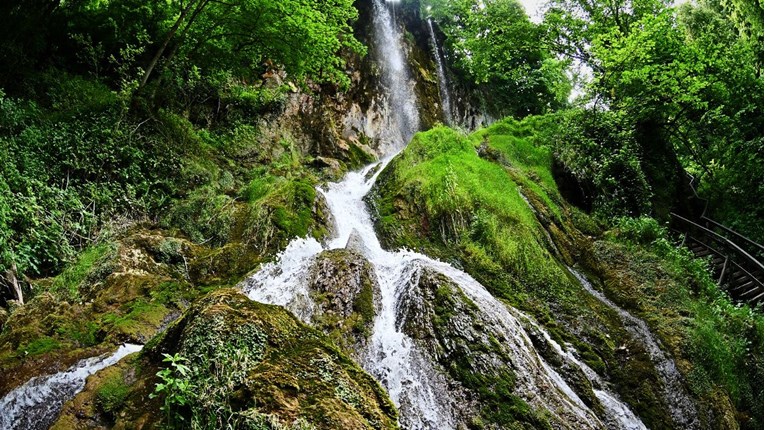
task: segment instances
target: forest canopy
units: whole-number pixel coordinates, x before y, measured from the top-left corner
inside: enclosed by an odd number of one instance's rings
[[[236,134],[262,116],[279,111],[288,91],[340,94],[351,89],[349,59],[365,55],[368,48],[357,39],[359,10],[368,3],[350,0],[166,0],[21,0],[0,5],[0,15],[10,17],[0,31],[0,112],[3,172],[0,182],[0,236],[5,241],[0,268],[34,276],[56,273],[113,215],[154,218],[176,199],[186,197],[189,178],[181,175],[196,144],[209,145],[195,135]],[[661,218],[688,200],[690,174],[699,196],[709,201],[708,215],[754,239],[762,237],[763,147],[762,6],[734,0],[707,0],[675,6],[662,0],[553,0],[545,6],[542,22],[533,22],[517,0],[404,0],[400,10],[433,21],[452,78],[479,93],[486,110],[495,117],[541,115],[549,117],[539,142],[552,148],[557,162],[590,196],[586,206],[606,222],[616,216],[652,215]],[[584,81],[573,72],[578,66],[591,72]]]

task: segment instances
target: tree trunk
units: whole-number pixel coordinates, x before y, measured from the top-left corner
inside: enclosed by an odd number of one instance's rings
[[[6,278],[7,282],[11,287],[16,297],[20,304],[24,305],[23,293],[16,274],[17,270],[15,262],[13,263],[12,268],[6,271]]]
[[[163,42],[149,63],[139,86],[139,89],[143,88],[146,84],[153,70],[180,26],[188,13],[196,3],[195,1],[190,1],[188,5],[182,10],[180,15],[166,36]],[[199,9],[204,6],[207,2],[202,2]]]

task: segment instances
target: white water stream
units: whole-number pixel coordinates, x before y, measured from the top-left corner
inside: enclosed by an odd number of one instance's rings
[[[364,354],[363,367],[377,378],[386,388],[391,398],[400,409],[402,426],[409,429],[456,429],[456,407],[437,369],[438,365],[401,330],[397,311],[406,297],[408,288],[416,287],[410,280],[424,267],[443,274],[455,282],[478,307],[487,332],[503,333],[516,377],[517,393],[535,407],[543,409],[575,428],[604,428],[605,424],[580,399],[557,372],[550,367],[536,352],[518,317],[529,319],[498,301],[479,283],[469,275],[447,264],[412,251],[403,250],[392,252],[383,249],[377,237],[363,198],[372,187],[381,169],[367,180],[368,173],[379,166],[371,165],[359,172],[351,172],[340,183],[330,183],[322,192],[337,223],[334,237],[324,246],[312,238],[293,240],[279,256],[277,261],[266,265],[246,282],[244,289],[253,300],[285,306],[309,324],[314,308],[308,287],[308,273],[315,258],[322,250],[344,248],[354,231],[363,244],[365,256],[373,265],[380,286],[381,308],[376,318],[369,348]],[[576,360],[598,389],[595,393],[608,413],[609,428],[636,430],[645,428],[637,417],[607,389],[595,372]],[[551,341],[562,357],[575,358]],[[383,169],[389,158],[381,162]]]
[[[454,121],[452,114],[451,101],[448,82],[444,63],[442,59],[441,54],[432,21],[429,17],[427,22],[431,39],[432,47],[437,67],[437,73],[439,81],[439,90],[441,101],[442,112],[444,116],[445,124],[452,126]]]
[[[419,129],[420,123],[414,88],[415,83],[410,77],[406,54],[402,49],[403,45],[402,36],[390,12],[395,9],[397,2],[389,2],[381,0],[374,0],[373,11],[373,30],[375,53],[378,59],[383,60],[378,62],[382,75],[382,83],[386,89],[385,118],[386,127],[381,137],[380,148],[384,154],[396,153]]]
[[[105,368],[113,365],[127,355],[141,350],[142,345],[124,344],[113,354],[85,359],[65,371],[50,375],[33,378],[23,385],[18,387],[10,392],[0,400],[0,429],[7,430],[37,430],[47,429],[59,415],[61,408],[65,402],[72,398],[84,388],[87,377]]]
[[[496,300],[485,288],[469,275],[447,264],[409,250],[389,251],[382,248],[363,198],[371,189],[380,173],[417,130],[418,123],[415,96],[408,83],[406,63],[399,35],[386,5],[376,0],[374,19],[377,53],[389,91],[393,117],[390,124],[397,124],[400,138],[392,143],[385,159],[358,172],[350,172],[341,182],[328,184],[325,189],[320,189],[336,222],[333,238],[323,246],[313,238],[299,238],[292,241],[273,263],[267,264],[245,282],[243,288],[252,300],[285,306],[305,322],[310,323],[315,309],[308,286],[308,277],[314,259],[322,250],[344,248],[353,234],[367,259],[372,263],[380,288],[380,305],[367,351],[361,351],[362,366],[381,382],[400,411],[400,420],[403,427],[409,429],[457,429],[460,405],[448,389],[448,378],[442,368],[402,330],[398,312],[413,288],[417,288],[420,273],[425,268],[443,274],[455,282],[469,299],[476,304],[487,332],[502,334],[516,380],[516,393],[537,409],[544,410],[558,422],[579,429],[605,428],[606,424],[580,399],[559,374],[536,353],[528,336],[515,314],[523,315]],[[644,428],[637,417],[601,384],[598,391],[609,417],[604,421],[616,429],[640,430]],[[559,354],[568,355],[558,346]]]

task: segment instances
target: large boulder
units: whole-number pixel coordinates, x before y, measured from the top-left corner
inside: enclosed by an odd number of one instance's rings
[[[169,425],[179,428],[245,428],[388,429],[397,428],[397,411],[378,383],[332,344],[323,334],[305,325],[283,308],[251,301],[237,289],[223,289],[211,293],[198,301],[175,323],[145,347],[142,358],[131,365],[134,370],[120,369],[119,376],[93,379],[114,380],[128,385],[117,408],[101,412],[98,398],[105,388],[92,383],[66,407],[58,422],[68,428],[91,428],[94,421],[103,420],[107,411],[116,428],[165,428]],[[165,384],[150,401],[148,394]],[[168,369],[164,376],[156,376],[159,369]],[[190,384],[184,389],[177,388],[186,383]]]
[[[347,249],[336,249],[323,252],[317,256],[310,273],[309,285],[317,310],[313,317],[314,326],[330,335],[334,341],[357,358],[364,348],[371,333],[375,316],[379,307],[379,288],[373,266],[360,253]]]

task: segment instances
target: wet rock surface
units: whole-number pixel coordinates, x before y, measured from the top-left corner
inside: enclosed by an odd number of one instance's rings
[[[156,369],[170,366],[163,359],[163,353],[187,358],[184,362],[190,369],[188,377],[195,387],[187,405],[173,410],[174,414],[183,416],[186,423],[214,428],[227,422],[242,428],[276,422],[286,425],[298,423],[318,429],[377,429],[396,428],[396,411],[379,385],[357,365],[336,349],[323,334],[304,325],[283,308],[253,302],[237,290],[225,289],[210,294],[199,300],[174,324],[146,349],[141,359],[97,374],[85,390],[66,406],[55,428],[100,428],[112,425],[116,428],[164,428],[166,423],[159,399],[150,400],[146,397],[160,380],[154,375]],[[115,381],[127,390],[117,407],[104,408],[98,399],[107,384]]]
[[[365,348],[372,329],[374,318],[379,308],[380,292],[373,266],[358,252],[348,249],[336,249],[322,252],[316,258],[309,275],[309,286],[315,303],[318,308],[313,317],[313,325],[328,334],[347,350],[352,352],[357,358]]]

